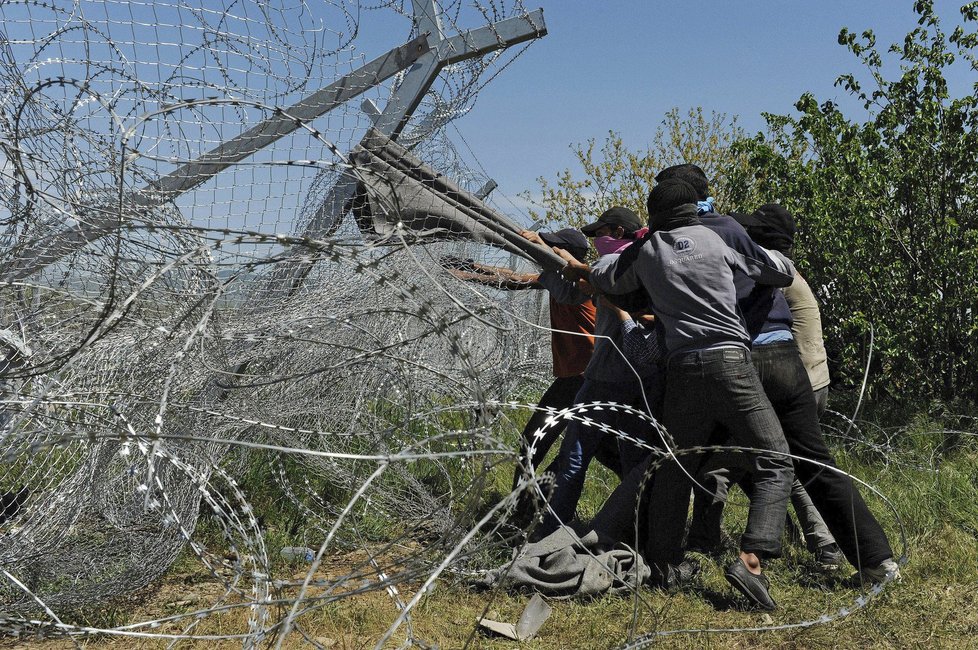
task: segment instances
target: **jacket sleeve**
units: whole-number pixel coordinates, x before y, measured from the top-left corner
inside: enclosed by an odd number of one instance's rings
[[[751,242],[752,245],[743,250],[730,249],[737,259],[737,263],[741,266],[747,275],[758,284],[777,287],[785,287],[790,285],[794,279],[795,271],[793,264],[790,259],[776,251],[769,250]]]
[[[579,289],[576,283],[563,279],[558,272],[550,270],[546,270],[540,273],[537,283],[549,292],[555,301],[562,304],[581,304],[587,301],[590,297]]]
[[[637,324],[634,320],[626,320],[621,323],[624,353],[629,359],[633,359],[641,364],[649,366],[661,361],[665,358],[664,351],[659,347],[658,334],[654,329],[650,331]]]
[[[614,253],[603,257],[591,268],[590,277],[590,282],[600,292],[617,295],[624,294],[637,290],[642,286],[635,270],[636,264],[620,264],[622,257]]]

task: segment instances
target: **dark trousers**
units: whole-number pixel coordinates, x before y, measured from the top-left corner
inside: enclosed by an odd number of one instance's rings
[[[741,539],[741,550],[763,557],[775,557],[779,555],[787,505],[793,474],[791,460],[780,454],[789,452],[776,415],[762,388],[747,350],[727,348],[690,352],[669,360],[666,374],[663,422],[677,451],[704,445],[715,428],[723,424],[730,432],[735,445],[778,452],[774,454],[751,454],[755,483],[755,493],[750,505],[747,525]],[[702,458],[702,454],[690,453],[665,461],[653,477],[647,501],[643,503],[645,522],[639,523],[647,532],[643,545],[646,560],[660,568],[665,564],[678,564],[683,558],[682,542],[685,531],[692,483],[690,477],[696,476]]]
[[[548,418],[553,415],[545,409],[563,410],[573,405],[574,399],[584,382],[583,374],[570,377],[557,377],[540,398],[537,409],[529,419],[521,434],[519,464],[514,475],[513,484],[514,489],[529,467],[537,468],[566,426],[566,420],[561,420],[553,426],[546,429],[542,437],[534,440],[535,433],[544,427]],[[532,445],[532,457],[530,451]]]
[[[765,392],[770,400],[780,421],[791,453],[832,468],[837,467],[822,435],[818,422],[818,408],[809,379],[794,341],[757,346],[752,352],[753,360]],[[872,567],[893,556],[886,535],[864,501],[851,478],[810,462],[795,461],[795,472],[848,560],[855,568]]]
[[[585,380],[582,374],[572,377],[556,378],[540,398],[537,409],[530,418],[521,433],[519,462],[514,472],[512,487],[515,490],[521,478],[536,472],[554,443],[567,427],[568,420],[562,419],[545,428],[547,421],[553,414],[546,409],[560,411],[571,407]],[[618,446],[615,440],[603,440],[594,454],[597,460],[620,476],[622,472]],[[543,471],[557,474],[558,459],[554,459]],[[543,434],[537,438],[536,433],[543,429]]]
[[[598,458],[602,446],[613,445],[617,448],[620,464],[617,472],[620,478],[643,460],[648,453],[631,441],[615,434],[620,431],[642,441],[649,425],[635,416],[609,406],[587,406],[593,402],[605,402],[626,405],[644,413],[646,401],[654,418],[658,413],[658,405],[661,401],[661,378],[656,373],[640,382],[631,379],[613,383],[587,379],[575,398],[575,407],[582,406],[578,414],[579,418],[586,418],[586,422],[576,419],[569,424],[558,454],[556,477],[550,508],[539,533],[547,534],[573,519],[584,486],[587,469],[592,458]]]

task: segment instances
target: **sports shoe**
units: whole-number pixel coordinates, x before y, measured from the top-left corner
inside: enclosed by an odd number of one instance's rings
[[[776,609],[777,605],[770,595],[769,590],[769,581],[765,575],[757,575],[750,572],[746,566],[740,559],[737,559],[725,569],[725,577],[730,584],[748,599],[751,604],[757,608],[769,611]]]
[[[873,584],[880,584],[892,581],[897,581],[902,578],[899,567],[892,558],[888,558],[874,567],[864,567],[861,572],[858,572],[852,576],[852,581],[856,583]]]
[[[814,555],[815,563],[820,570],[827,572],[833,572],[839,570],[842,566],[845,559],[837,543],[831,543],[819,547],[815,550]]]

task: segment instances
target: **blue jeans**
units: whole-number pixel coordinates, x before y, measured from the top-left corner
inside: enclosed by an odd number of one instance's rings
[[[541,439],[534,441],[535,433],[545,426],[550,413],[542,409],[552,408],[558,410],[566,409],[573,405],[575,397],[585,381],[582,375],[572,377],[556,378],[540,398],[538,405],[538,410],[534,411],[521,433],[519,460],[513,478],[512,489],[516,488],[520,479],[530,471],[534,471],[541,464],[551,447],[566,427],[566,421],[561,420],[554,426],[548,427]],[[530,458],[530,449],[533,445],[533,454]]]
[[[606,435],[617,429],[641,439],[645,437],[646,432],[638,419],[624,414],[619,411],[603,407],[590,409],[577,414],[590,419],[592,423],[587,425],[575,419],[567,427],[557,459],[558,471],[548,513],[542,525],[541,533],[545,534],[554,530],[562,523],[568,523],[573,519],[583,488],[588,466]],[[643,411],[642,387],[635,381],[626,381],[615,383],[586,379],[574,400],[575,406],[595,402],[611,402],[628,405]],[[645,458],[646,452],[620,438],[618,442],[621,462],[622,477]],[[660,401],[657,396],[660,391],[661,382],[654,378],[642,380],[649,405],[655,405]],[[654,416],[656,407],[652,406]]]
[[[689,352],[670,359],[666,374],[663,424],[673,440],[677,451],[704,445],[715,428],[723,424],[730,432],[734,445],[773,451],[779,454],[751,453],[755,484],[746,527],[741,539],[741,550],[763,557],[779,557],[787,505],[793,477],[792,461],[781,454],[789,451],[781,427],[751,362],[750,353],[740,347]],[[692,482],[688,476],[696,476],[703,456],[694,452],[665,461],[655,474],[643,510],[645,520],[639,527],[647,531],[643,544],[645,559],[660,569],[665,564],[678,564],[683,558],[682,542],[685,531]]]

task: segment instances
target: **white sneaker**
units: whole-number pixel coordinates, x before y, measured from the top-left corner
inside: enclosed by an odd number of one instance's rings
[[[854,576],[855,579],[869,584],[884,583],[892,581],[897,581],[902,578],[899,567],[893,559],[890,558],[885,560],[875,567],[864,567],[862,571]]]

